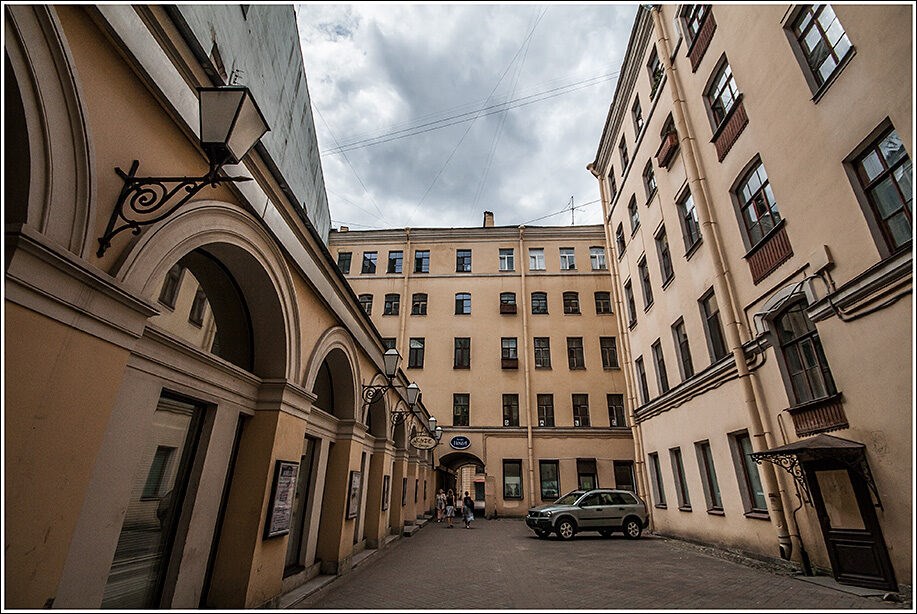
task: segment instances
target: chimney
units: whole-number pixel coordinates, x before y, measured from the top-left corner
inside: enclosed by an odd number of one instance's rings
[[[494,216],[493,212],[489,211],[484,211],[484,220],[483,227],[494,227]]]
[[[346,226],[342,225],[339,230],[339,232],[348,232],[349,230],[349,226]]]

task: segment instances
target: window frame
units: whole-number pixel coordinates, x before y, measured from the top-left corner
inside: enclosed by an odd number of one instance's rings
[[[662,284],[663,291],[675,277],[670,245],[667,238],[667,232],[664,224],[660,224],[660,227],[654,237],[660,268],[661,275],[663,279]]]
[[[576,265],[575,248],[571,247],[560,247],[559,250],[560,266],[560,270],[565,271],[573,271],[577,270]]]
[[[390,316],[395,315],[399,315],[400,311],[400,294],[394,293],[385,294],[384,302],[383,315]]]
[[[358,301],[362,308],[364,312],[368,317],[372,315],[373,300],[374,302],[373,294],[359,294],[358,297]]]
[[[418,315],[424,316],[427,315],[428,295],[427,293],[414,293],[412,296],[411,316]]]
[[[611,293],[607,291],[596,291],[594,293],[595,309],[596,315],[609,315],[614,313],[612,304]],[[607,308],[603,305],[607,304]]]
[[[679,510],[684,511],[692,511],[686,477],[684,468],[683,457],[680,447],[669,448],[670,459],[676,488],[675,487]]]
[[[531,315],[545,315],[549,313],[548,308],[547,292],[536,291],[531,293]],[[536,305],[540,306],[542,303],[542,296],[543,298],[543,311],[536,311]]]
[[[415,249],[414,254],[414,273],[421,273],[425,274],[430,272],[430,250],[423,250]]]
[[[780,214],[777,201],[774,195],[767,172],[760,155],[756,155],[743,169],[729,190],[733,201],[740,230],[746,250],[750,252],[770,238],[771,234],[783,225],[785,221]],[[757,223],[751,224],[746,212],[753,208],[757,217]],[[766,210],[763,215],[759,209],[759,196],[763,198]],[[750,186],[753,179],[759,183],[754,193],[750,192]],[[765,229],[764,219],[768,220],[769,228]],[[748,199],[744,193],[747,187],[749,192]]]
[[[543,248],[529,248],[529,271],[542,271],[546,270],[545,252]],[[540,267],[537,266],[540,262]],[[537,265],[533,266],[533,264]]]
[[[352,257],[353,253],[349,251],[339,251],[337,255],[338,256],[337,263],[338,268],[341,273],[345,275],[349,274],[351,269],[352,261]],[[342,258],[346,256],[346,270],[342,265]]]
[[[501,369],[518,369],[518,337],[501,337]]]
[[[377,265],[378,251],[363,251],[362,255],[361,274],[372,275],[376,274],[377,270]]]
[[[656,370],[657,384],[660,395],[667,393],[670,389],[666,368],[664,356],[660,338],[657,338],[651,347]]]
[[[608,370],[615,370],[620,368],[619,360],[616,342],[616,337],[612,336],[599,336],[600,346],[600,352],[602,361],[603,369]]]
[[[620,260],[623,256],[626,250],[626,241],[623,226],[623,222],[620,222],[615,232],[615,236],[616,244],[618,251],[618,259]]]
[[[756,464],[749,454],[755,452],[748,430],[743,430],[728,434],[729,441],[735,467],[740,493],[745,511],[745,516],[763,518],[769,518],[769,513],[767,507],[767,493]],[[760,500],[756,494],[754,481],[751,472],[752,468],[757,479],[757,485],[761,490]],[[748,450],[744,447],[747,440]]]
[[[696,250],[703,240],[701,229],[696,207],[694,203],[693,195],[688,187],[679,196],[676,200],[685,248],[685,257],[688,258]],[[690,201],[690,210],[686,207]]]
[[[503,426],[507,428],[520,427],[519,406],[519,395],[516,393],[502,393],[502,406]]]
[[[534,361],[534,369],[552,369],[551,358],[550,337],[533,337]],[[543,345],[539,346],[539,342],[543,342]]]
[[[829,54],[835,59],[835,66],[827,77],[822,78],[820,73],[817,69],[812,67],[809,55],[805,50],[800,39],[804,33],[798,31],[798,25],[805,13],[810,12],[812,5],[798,5],[789,14],[785,22],[783,29],[794,56],[799,64],[802,73],[811,92],[813,102],[817,103],[856,54],[856,48],[850,40],[848,35],[831,4],[824,4],[819,7],[819,12],[823,12],[825,6],[830,6],[843,33],[841,38],[846,38],[849,46],[843,56],[838,56],[835,52],[835,47],[831,47]],[[827,43],[828,39],[824,36],[825,30],[814,13],[810,13],[811,25],[817,25],[820,33],[820,42]]]
[[[742,100],[743,96],[736,83],[735,77],[725,53],[717,63],[703,91],[703,98],[713,134],[717,135]],[[726,106],[723,96],[728,91],[732,101]]]
[[[607,270],[607,263],[606,259],[605,248],[600,246],[591,246],[589,250],[591,270],[598,271]]]
[[[471,315],[472,311],[471,300],[471,292],[459,292],[455,294],[454,315]]]
[[[647,162],[643,170],[642,177],[646,195],[647,206],[658,191],[658,184],[655,177],[655,173],[652,156]]]
[[[409,338],[409,346],[408,367],[409,369],[413,368],[422,369],[424,365],[425,349],[425,337],[420,337],[418,338]],[[419,345],[415,346],[415,342],[419,342]]]
[[[640,226],[640,222],[639,209],[637,203],[636,197],[634,195],[628,203],[628,216],[631,226],[631,237],[633,237]]]
[[[650,309],[654,303],[654,298],[647,260],[645,252],[637,262],[638,273],[641,283],[641,287],[644,303],[644,312]]]
[[[626,175],[630,162],[630,161],[627,149],[626,138],[622,133],[621,139],[618,146],[622,167],[622,177]]]
[[[698,462],[698,466],[705,498],[708,513],[719,515],[724,515],[724,511],[722,499],[722,492],[719,486],[715,468],[712,450],[709,440],[703,440],[694,443],[695,449]]]
[[[196,327],[201,328],[203,324],[209,302],[206,294],[202,287],[198,285],[188,316],[188,322]]]
[[[589,395],[585,393],[571,393],[571,403],[573,419],[573,424],[574,428],[589,428],[591,424],[589,409]]]
[[[683,317],[679,317],[671,328],[682,381],[689,379],[695,374],[692,358],[690,352],[690,344]],[[682,332],[679,336],[679,328]]]
[[[567,337],[567,348],[568,364],[569,370],[585,370],[585,363],[584,352],[583,337]]]
[[[471,363],[471,337],[454,337],[454,354],[453,369],[470,369]]]
[[[552,393],[540,393],[536,395],[536,402],[538,426],[542,428],[550,428],[555,427],[554,398]]]
[[[639,386],[641,405],[646,405],[650,400],[650,395],[644,362],[642,355],[634,359],[634,368],[635,368]]]
[[[567,291],[562,293],[563,307],[563,311],[564,315],[581,315],[581,312],[578,292],[571,291]]]
[[[628,428],[626,407],[623,393],[606,393],[606,403],[609,414],[609,428]]]
[[[635,138],[638,138],[645,126],[645,122],[642,114],[642,110],[639,99],[639,96],[635,96],[634,103],[631,108],[631,113],[635,131]]]
[[[501,292],[499,296],[499,312],[502,314],[516,314],[517,312],[516,292]]]
[[[457,247],[456,252],[456,273],[472,273],[472,250],[464,248],[458,249]]]
[[[503,459],[503,500],[520,500],[524,498],[523,463],[521,459]],[[508,494],[508,484],[507,477],[518,477],[518,495]],[[518,475],[510,475],[507,471],[507,467],[518,467]]]
[[[515,263],[514,248],[498,248],[499,270],[501,272],[515,272]]]
[[[541,501],[554,501],[560,497],[560,481],[559,460],[549,460],[539,459],[539,480]],[[553,479],[555,486],[554,494],[552,496],[551,491],[545,491],[545,467],[553,467],[554,478]],[[553,481],[549,479],[548,482]]]
[[[782,309],[771,317],[768,322],[788,398],[794,407],[814,403],[835,397],[839,392],[817,328],[806,313],[807,303],[804,295],[787,301]],[[800,313],[804,322],[808,323],[810,329],[788,341],[784,341],[781,334],[781,321],[795,311]],[[815,370],[824,393],[818,397],[808,373],[814,369],[804,367],[805,352],[799,346],[808,341],[817,363]],[[796,351],[798,363],[803,367],[801,371],[793,372],[787,348],[791,346],[798,349]],[[804,399],[797,386],[794,376],[801,373],[811,397]]]
[[[453,393],[453,422],[452,426],[457,427],[468,427],[470,424],[470,393]],[[459,402],[464,400],[464,403]]]
[[[186,268],[176,262],[166,273],[158,298],[158,302],[172,310],[174,310],[183,280]]]
[[[637,323],[636,305],[632,287],[632,280],[628,278],[623,285],[624,289],[626,309],[628,317],[628,327],[632,329]]]
[[[704,327],[711,364],[715,363],[730,355],[728,344],[719,314],[721,313],[713,286],[698,300],[701,317]],[[709,314],[707,302],[710,298],[714,298],[717,302],[716,313]],[[715,318],[717,325],[717,337],[714,337],[711,326],[711,321]],[[722,355],[717,355],[717,339],[722,345],[723,352]]]
[[[386,270],[387,274],[403,274],[403,250],[392,250],[388,252],[387,261],[387,268]]]
[[[664,484],[658,452],[650,452],[648,456],[652,479],[651,484],[653,492],[653,497],[655,501],[654,508],[666,509],[667,507]]]
[[[646,66],[647,67],[650,85],[650,99],[654,101],[661,90],[662,85],[665,79],[665,68],[660,59],[657,47],[654,44]]]

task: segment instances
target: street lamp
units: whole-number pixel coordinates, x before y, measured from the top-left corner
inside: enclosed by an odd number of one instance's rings
[[[407,411],[398,407],[391,410],[391,418],[393,426],[403,423],[409,415],[418,415],[417,405],[421,395],[421,390],[415,381],[404,387],[393,382],[394,378],[401,360],[401,355],[395,348],[389,348],[383,355],[383,373],[388,383],[383,384],[362,385],[363,412],[373,403],[381,399],[386,392],[393,389],[404,390],[408,407]],[[427,420],[426,429],[437,442],[441,439],[443,430],[437,426],[437,419],[431,415]]]
[[[206,186],[216,187],[220,183],[250,181],[249,177],[227,177],[218,175],[224,164],[237,164],[270,128],[247,87],[239,86],[217,87],[199,87],[200,144],[208,158],[209,166],[207,173],[199,177],[136,177],[139,161],[134,160],[128,172],[116,166],[115,171],[123,180],[123,186],[105,231],[99,239],[98,257],[102,257],[116,235],[129,229],[137,236],[143,227],[156,223],[170,216]]]

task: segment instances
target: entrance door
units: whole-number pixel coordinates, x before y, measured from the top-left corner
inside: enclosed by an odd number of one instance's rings
[[[875,510],[875,506],[864,478],[837,460],[821,460],[803,464],[820,524],[835,578],[839,583],[891,591],[897,591],[898,587]]]

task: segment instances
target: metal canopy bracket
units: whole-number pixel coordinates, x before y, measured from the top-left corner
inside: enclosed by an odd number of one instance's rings
[[[768,452],[750,454],[752,458],[759,465],[766,461],[771,463],[786,470],[797,483],[802,494],[804,503],[812,505],[807,482],[797,455],[795,454],[772,454]]]

